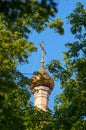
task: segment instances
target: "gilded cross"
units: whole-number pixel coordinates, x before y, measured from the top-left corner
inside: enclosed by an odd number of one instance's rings
[[[42,58],[44,61],[44,57],[46,53],[46,52],[44,48],[44,43],[43,41],[40,45],[42,50]]]

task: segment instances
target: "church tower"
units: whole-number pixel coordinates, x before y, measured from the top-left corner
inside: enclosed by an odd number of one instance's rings
[[[52,79],[48,74],[44,66],[44,57],[46,53],[44,49],[44,43],[42,43],[40,44],[42,51],[42,56],[41,65],[40,69],[39,69],[37,74],[34,76],[32,78],[30,86],[33,91],[34,95],[34,105],[40,109],[44,110],[45,112],[48,107],[48,104],[49,96],[54,87],[54,83]]]

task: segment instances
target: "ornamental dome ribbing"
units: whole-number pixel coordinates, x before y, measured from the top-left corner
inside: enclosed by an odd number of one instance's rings
[[[37,74],[34,76],[33,77],[31,80],[30,86],[32,90],[33,89],[36,87],[42,86],[49,87],[51,91],[52,89],[53,91],[54,86],[54,82],[52,78],[50,77],[45,69],[43,61],[42,63],[41,61],[42,65]]]

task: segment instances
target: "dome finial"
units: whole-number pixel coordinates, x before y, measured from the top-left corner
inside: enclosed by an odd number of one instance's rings
[[[40,45],[40,46],[42,50],[42,57],[41,62],[43,66],[44,64],[44,59],[46,52],[44,48],[44,43],[43,41]]]

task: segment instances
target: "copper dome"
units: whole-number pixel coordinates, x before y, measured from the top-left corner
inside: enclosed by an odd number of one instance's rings
[[[44,86],[48,87],[52,90],[54,87],[54,83],[53,79],[49,76],[44,67],[44,65],[42,65],[37,74],[38,75],[33,76],[33,79],[32,77],[30,85],[31,89],[32,89],[39,86]]]

